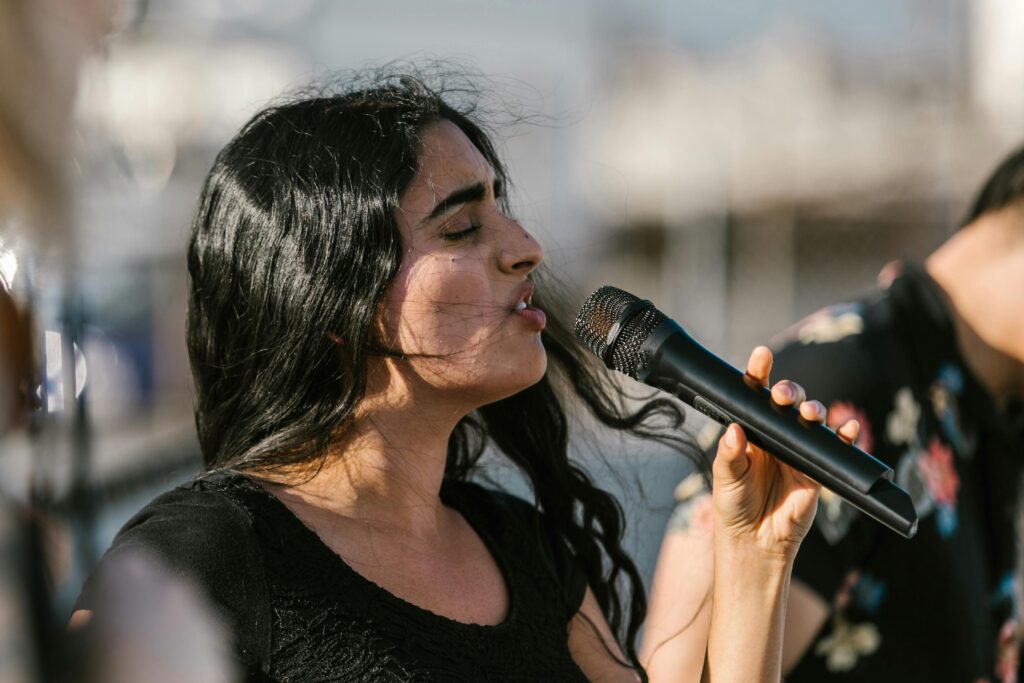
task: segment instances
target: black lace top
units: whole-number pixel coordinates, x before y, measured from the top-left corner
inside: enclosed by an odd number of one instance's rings
[[[586,681],[567,650],[567,625],[581,604],[587,582],[563,543],[544,528],[543,516],[521,499],[465,482],[445,482],[441,500],[461,513],[486,544],[502,572],[510,596],[507,619],[494,626],[460,623],[410,604],[359,575],[270,493],[242,475],[220,475],[189,483],[155,499],[128,522],[118,534],[103,561],[129,549],[144,549],[199,583],[233,628],[236,650],[252,681],[307,682],[373,682]],[[88,580],[76,608],[102,609]]]

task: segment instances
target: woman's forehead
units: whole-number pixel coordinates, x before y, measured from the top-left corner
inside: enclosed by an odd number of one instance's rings
[[[423,182],[426,186],[436,188],[439,192],[470,183],[482,182],[489,187],[494,182],[494,171],[491,165],[480,151],[457,125],[446,119],[428,124],[423,128],[418,156],[418,170],[413,182]]]

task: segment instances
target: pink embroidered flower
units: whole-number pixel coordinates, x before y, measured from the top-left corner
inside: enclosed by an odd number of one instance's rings
[[[860,425],[860,432],[855,443],[858,447],[866,452],[870,453],[873,446],[873,437],[870,424],[865,413],[851,402],[841,401],[835,401],[828,406],[827,415],[827,424],[831,429],[836,430],[851,419],[856,419]]]
[[[691,527],[704,535],[709,537],[713,535],[713,513],[712,496],[709,494],[701,497],[694,501],[691,516]]]
[[[996,674],[1000,683],[1016,683],[1019,659],[1020,641],[1020,635],[1019,622],[1015,619],[1008,619],[1003,625],[999,634],[997,648]]]
[[[860,572],[857,568],[848,573],[836,594],[834,600],[834,604],[836,611],[841,611],[845,609],[850,601],[852,590],[859,580],[860,576]]]
[[[956,498],[960,483],[958,475],[953,465],[953,455],[951,449],[936,438],[933,437],[929,443],[927,451],[921,454],[918,461],[918,470],[932,497],[936,504],[950,508],[955,508]]]

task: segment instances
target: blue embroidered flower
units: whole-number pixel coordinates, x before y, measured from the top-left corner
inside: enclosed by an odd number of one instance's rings
[[[1014,610],[1013,616],[1016,616],[1016,612],[1017,608],[1014,581],[1014,576],[1012,572],[1008,572],[1001,577],[997,586],[992,595],[992,602],[994,606],[1004,602],[1009,602],[1012,606]]]
[[[870,574],[862,573],[859,578],[852,591],[852,601],[854,605],[869,615],[876,612],[886,593],[886,588],[885,583]]]
[[[962,393],[964,385],[964,379],[962,371],[959,366],[951,362],[945,362],[940,367],[935,381],[932,385],[930,395],[932,406],[945,436],[953,446],[956,453],[962,457],[969,457],[972,447],[962,430],[957,397]]]
[[[964,385],[964,380],[962,371],[958,365],[948,361],[940,364],[938,375],[938,380],[949,390],[957,395],[962,393]]]
[[[937,506],[935,511],[936,515],[936,522],[939,533],[943,539],[947,539],[954,535],[957,529],[958,523],[958,516],[955,509],[947,506]]]

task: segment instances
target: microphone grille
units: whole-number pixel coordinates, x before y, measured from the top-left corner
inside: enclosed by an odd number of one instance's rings
[[[615,287],[606,285],[600,288],[588,297],[579,310],[574,327],[577,336],[585,346],[601,358],[606,357],[608,336],[622,314],[633,304],[639,301],[638,297]]]
[[[636,378],[648,361],[642,350],[643,344],[658,325],[667,318],[654,306],[623,290],[610,286],[604,286],[593,293],[581,307],[575,323],[576,334],[583,343],[611,367],[632,377]],[[611,342],[611,349],[608,348],[610,334],[616,326],[620,327]]]

